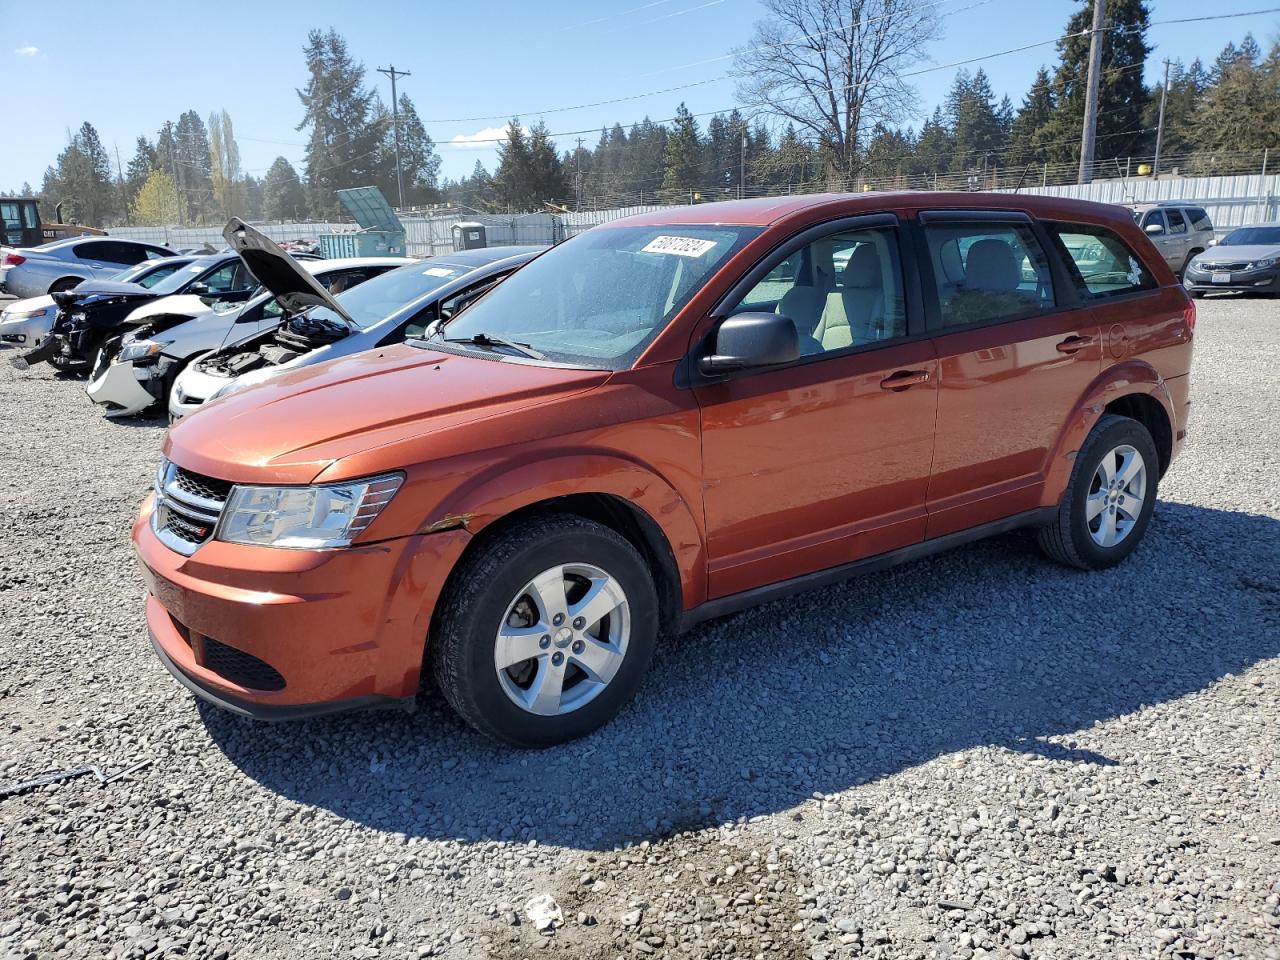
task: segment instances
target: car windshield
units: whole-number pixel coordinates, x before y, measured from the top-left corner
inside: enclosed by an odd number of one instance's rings
[[[421,262],[393,270],[359,284],[339,294],[334,298],[350,316],[358,327],[366,329],[422,296],[467,273],[475,268],[429,259]],[[321,319],[345,325],[343,318],[327,307],[321,306],[312,309],[308,315],[313,319]]]
[[[1218,245],[1222,246],[1259,245],[1275,245],[1280,246],[1280,227],[1247,227],[1234,230],[1228,234]]]
[[[550,360],[592,368],[617,370],[629,367],[723,262],[761,231],[755,227],[683,225],[608,227],[587,231],[539,256],[493,289],[440,331],[431,342],[503,339],[524,346]]]

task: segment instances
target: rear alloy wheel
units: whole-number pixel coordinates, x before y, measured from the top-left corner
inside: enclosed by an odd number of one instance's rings
[[[1116,565],[1134,550],[1145,532],[1155,504],[1158,479],[1158,455],[1149,431],[1137,421],[1116,415],[1105,415],[1092,430],[1076,457],[1075,468],[1054,522],[1040,530],[1039,542],[1043,550],[1056,561],[1083,569],[1096,570]]]
[[[461,565],[444,596],[428,648],[438,686],[461,716],[486,735],[520,746],[549,746],[581,737],[609,721],[634,694],[652,655],[657,635],[658,617],[656,592],[650,572],[636,548],[610,528],[574,515],[547,515],[513,526]]]

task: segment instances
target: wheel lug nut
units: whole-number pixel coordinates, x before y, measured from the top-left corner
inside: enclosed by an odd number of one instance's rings
[[[562,653],[557,651],[552,657],[552,661],[553,665],[559,666],[563,663],[564,657]]]
[[[553,618],[553,624],[557,626],[562,625],[565,619],[565,615],[561,613],[557,613]]]
[[[551,639],[550,635],[541,635],[539,642],[540,648],[545,649],[549,647],[551,643]]]
[[[575,654],[581,654],[584,652],[585,646],[584,642],[580,640],[576,640],[572,645],[572,649]]]
[[[574,629],[581,630],[585,625],[585,619],[582,617],[576,617],[573,621],[572,625]]]

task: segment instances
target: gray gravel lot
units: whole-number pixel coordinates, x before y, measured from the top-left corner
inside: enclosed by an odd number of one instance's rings
[[[1027,535],[1013,535],[712,623],[661,650],[639,698],[606,730],[562,749],[517,753],[481,739],[434,701],[413,714],[381,713],[265,727],[196,704],[156,662],[147,642],[127,527],[149,484],[164,426],[158,421],[106,422],[74,383],[42,370],[19,375],[0,357],[0,786],[39,773],[96,762],[109,773],[144,760],[151,766],[104,786],[89,776],[0,800],[0,957],[596,957],[1280,958],[1280,302],[1223,299],[1200,303],[1191,442],[1167,478],[1147,541],[1129,562],[1105,574],[1079,574],[1042,561]],[[564,923],[541,934],[524,905],[543,893],[555,898]]]

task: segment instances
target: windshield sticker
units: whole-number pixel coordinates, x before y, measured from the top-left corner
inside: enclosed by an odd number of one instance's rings
[[[423,276],[442,277],[451,277],[456,275],[457,271],[448,268],[438,267],[431,267],[423,271]]]
[[[699,258],[717,246],[718,241],[686,237],[662,235],[657,237],[642,248],[641,252],[672,254],[686,257]]]

